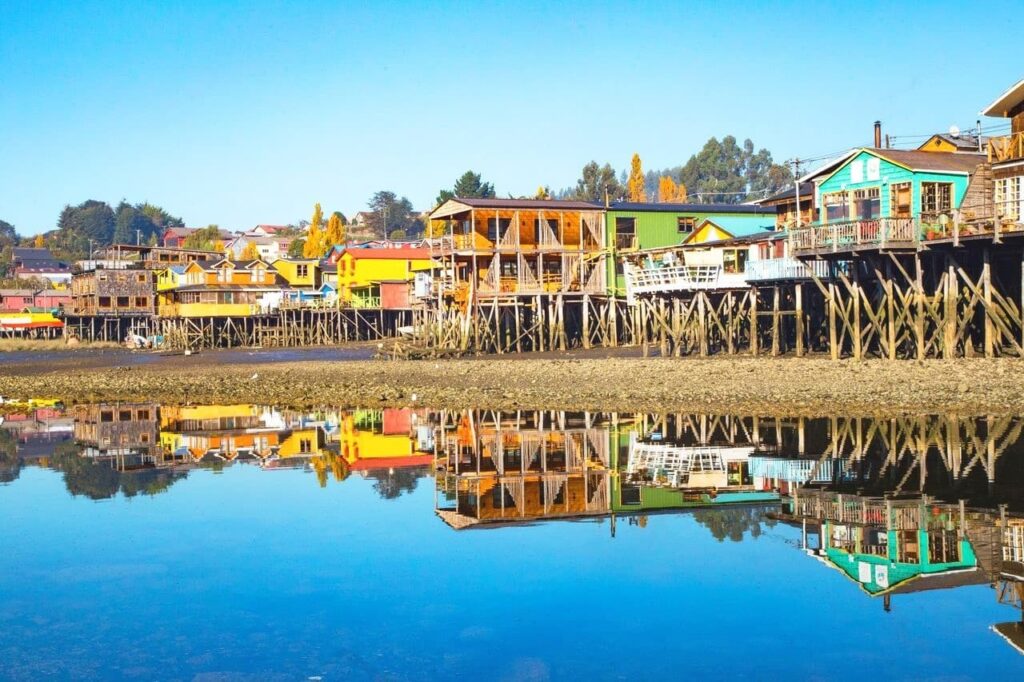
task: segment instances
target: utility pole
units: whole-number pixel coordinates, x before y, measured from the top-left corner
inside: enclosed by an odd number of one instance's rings
[[[795,186],[796,214],[796,220],[795,225],[797,228],[801,227],[800,191],[800,183],[799,166],[800,162],[798,158],[794,158],[792,162]]]
[[[141,229],[137,227],[136,231],[137,235],[137,239],[136,244],[137,246],[141,245]]]

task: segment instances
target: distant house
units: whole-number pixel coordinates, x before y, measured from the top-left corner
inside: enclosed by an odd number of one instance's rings
[[[161,245],[165,247],[174,248],[181,248],[186,238],[196,231],[199,228],[175,227],[164,229],[161,239]]]
[[[20,312],[34,305],[35,289],[0,289],[0,312]]]
[[[962,133],[955,135],[943,133],[933,135],[917,148],[918,151],[964,153],[982,153],[990,138],[982,135],[980,141],[978,136],[970,133]]]
[[[12,250],[12,264],[15,277],[24,279],[35,278],[45,279],[55,284],[64,285],[71,281],[71,269],[67,263],[55,259],[47,248],[27,248],[17,247]]]
[[[762,200],[756,201],[757,205],[777,211],[775,218],[775,230],[784,230],[797,225],[797,188],[794,182],[794,185]],[[809,224],[815,220],[814,204],[815,190],[813,182],[800,182],[799,189],[800,223]]]
[[[291,229],[289,226],[283,225],[275,225],[261,224],[243,234],[247,235],[260,236],[266,237],[276,236]]]
[[[349,223],[350,226],[360,228],[367,227],[373,215],[373,212],[361,211],[353,216]]]
[[[70,313],[74,315],[87,316],[147,316],[155,313],[154,273],[150,270],[136,269],[109,270],[99,269],[76,274],[71,285]]]
[[[293,237],[285,237],[265,236],[248,233],[238,237],[232,241],[228,247],[233,258],[242,259],[250,245],[253,245],[260,258],[267,262],[286,256],[293,241]]]

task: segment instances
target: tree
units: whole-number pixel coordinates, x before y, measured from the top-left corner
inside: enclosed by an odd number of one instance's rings
[[[407,236],[414,236],[423,233],[423,222],[415,215],[411,202],[405,197],[398,198],[394,192],[383,190],[375,193],[368,203],[371,213],[368,223],[373,234],[379,238],[385,238],[395,230],[402,230]]]
[[[617,201],[624,198],[624,190],[617,178],[614,169],[607,163],[600,167],[596,161],[591,161],[583,167],[580,178],[577,182],[575,189],[565,190],[560,195],[565,198],[603,203],[607,201]]]
[[[344,244],[346,233],[342,214],[338,212],[334,212],[331,216],[328,221],[326,232],[326,240],[328,249],[336,245]]]
[[[671,176],[666,175],[659,178],[658,189],[658,201],[662,203],[684,203],[687,199],[687,193],[685,184],[677,184]]]
[[[58,255],[73,259],[82,258],[90,252],[90,242],[99,247],[111,245],[115,226],[115,216],[110,206],[104,202],[93,200],[88,200],[76,206],[66,205],[62,211],[58,220],[58,230],[54,240]]]
[[[37,234],[33,241],[34,248],[45,248],[46,242],[45,237],[41,234]]]
[[[627,196],[629,201],[634,202],[646,202],[645,181],[640,156],[635,152],[631,161],[631,169],[627,185]]]
[[[297,258],[302,257],[303,253],[304,253],[305,239],[300,237],[295,239],[291,242],[287,251],[287,256],[290,258]]]
[[[240,257],[241,260],[246,261],[258,260],[260,256],[255,242],[249,241],[244,248]]]
[[[0,277],[7,277],[7,270],[12,259],[12,249],[17,246],[21,239],[13,225],[0,219]]]
[[[436,200],[438,206],[453,197],[470,198],[492,198],[496,195],[492,183],[483,182],[480,174],[474,173],[471,169],[467,171],[455,181],[452,190],[441,190]]]
[[[215,224],[211,224],[206,227],[201,228],[190,234],[183,240],[182,244],[183,248],[223,252],[223,243],[220,239],[220,227]]]
[[[769,150],[763,149],[755,153],[753,141],[746,139],[741,147],[733,136],[726,136],[720,141],[712,137],[697,154],[693,155],[683,167],[678,178],[701,203],[737,203],[763,197],[780,190],[792,183],[792,175],[788,168],[774,163]]]
[[[549,187],[541,184],[538,188],[534,196],[535,199],[542,200],[546,200],[551,198],[551,192]]]
[[[321,205],[316,203],[306,236],[302,254],[306,258],[320,258],[325,251],[326,236],[323,230],[323,218]]]

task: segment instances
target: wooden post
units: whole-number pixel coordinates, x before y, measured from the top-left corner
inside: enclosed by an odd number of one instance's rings
[[[780,303],[779,299],[780,297],[779,286],[776,284],[773,288],[772,332],[772,349],[771,351],[773,356],[778,356],[780,352]]]
[[[853,286],[852,293],[853,297],[852,306],[852,313],[853,353],[854,359],[859,360],[863,358],[861,319],[861,290],[858,263],[855,261],[852,266],[852,282]]]
[[[836,361],[839,357],[839,349],[837,343],[836,314],[836,289],[834,281],[830,280],[828,290],[828,315],[829,337],[829,342],[831,358]]]
[[[803,283],[798,281],[795,285],[794,290],[796,317],[795,331],[796,337],[796,353],[797,357],[803,357],[804,353],[804,317],[802,299]]]
[[[758,299],[757,289],[753,287],[749,291],[751,300],[750,315],[750,348],[751,354],[756,356],[759,352],[758,343],[757,297]]]
[[[994,335],[992,301],[991,272],[991,261],[990,250],[987,246],[983,248],[982,286],[984,301],[984,350],[986,359],[994,356]]]

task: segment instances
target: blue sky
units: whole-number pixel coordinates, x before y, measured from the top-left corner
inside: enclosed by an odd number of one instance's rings
[[[992,27],[1020,7],[991,1],[983,11],[952,3],[865,2],[810,10],[806,3],[498,3],[168,2],[162,3],[0,2],[0,216],[26,235],[53,228],[62,205],[90,199],[157,202],[192,225],[214,223],[232,229],[308,218],[313,202],[350,214],[363,209],[373,191],[390,188],[424,209],[468,167],[482,173],[503,194],[532,193],[539,184],[568,187],[591,158],[623,169],[636,151],[649,169],[684,163],[712,135],[749,137],[781,159],[816,156],[870,142],[872,121],[880,118],[891,135],[914,135],[973,125],[979,110],[1024,74],[1013,42],[970,38],[973,21]]]

